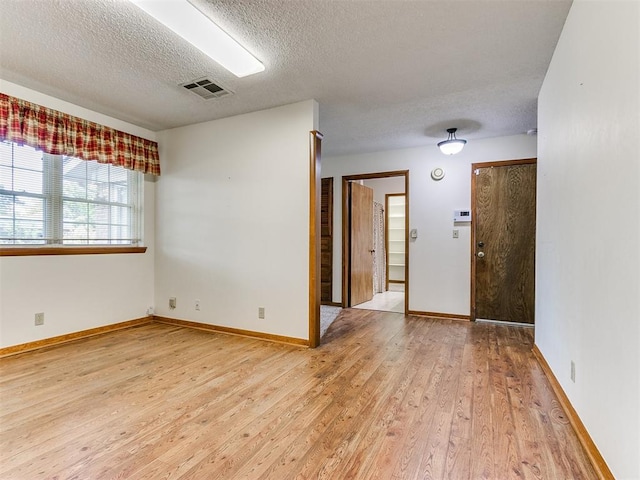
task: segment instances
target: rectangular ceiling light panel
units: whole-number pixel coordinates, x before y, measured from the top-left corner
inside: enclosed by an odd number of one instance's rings
[[[129,0],[134,4],[189,42],[239,78],[263,71],[265,69],[264,65],[235,40],[214,23],[194,6],[186,0]]]

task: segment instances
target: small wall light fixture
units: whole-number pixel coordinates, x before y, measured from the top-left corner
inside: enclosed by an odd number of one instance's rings
[[[448,136],[447,140],[442,141],[437,144],[439,148],[443,154],[452,155],[459,153],[464,147],[467,142],[463,139],[457,139],[455,133],[457,130],[457,128],[448,128],[446,131],[448,132]]]

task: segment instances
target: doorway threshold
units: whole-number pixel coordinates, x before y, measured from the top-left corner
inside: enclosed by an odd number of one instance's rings
[[[394,312],[397,313],[404,313],[404,297],[405,293],[401,291],[387,291],[385,292],[375,294],[372,300],[354,306],[351,308]]]
[[[486,319],[482,319],[478,318],[474,321],[481,323],[488,323],[506,326],[514,326],[534,328],[535,324],[517,322]]]

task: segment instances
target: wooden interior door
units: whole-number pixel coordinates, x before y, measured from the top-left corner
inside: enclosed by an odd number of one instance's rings
[[[472,243],[472,319],[482,319],[534,324],[535,280],[536,165],[535,159],[509,162],[498,162],[486,164],[473,164],[472,169]]]
[[[350,265],[350,307],[373,299],[373,189],[350,181],[349,185],[350,195],[350,234],[351,238]]]
[[[333,208],[333,177],[329,178],[323,178],[321,182],[321,221],[320,225],[321,239],[321,301],[324,305],[332,303],[333,295],[332,291],[333,287]]]

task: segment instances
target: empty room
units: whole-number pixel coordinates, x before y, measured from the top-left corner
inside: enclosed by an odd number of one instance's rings
[[[0,479],[601,479],[640,480],[640,2],[633,0],[264,0],[0,0]]]

